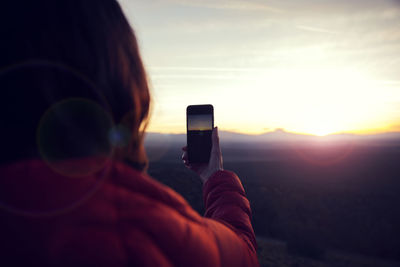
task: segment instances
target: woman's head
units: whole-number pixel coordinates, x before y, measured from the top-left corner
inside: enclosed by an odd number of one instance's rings
[[[71,99],[81,99],[97,103],[108,111],[116,129],[129,129],[131,136],[129,144],[117,149],[117,157],[127,157],[139,165],[146,164],[146,159],[142,148],[143,138],[142,133],[146,125],[149,112],[150,98],[146,74],[139,53],[135,36],[117,1],[113,0],[27,0],[23,1],[8,1],[0,4],[0,26],[2,38],[0,45],[0,114],[3,124],[2,145],[6,150],[2,156],[2,162],[37,155],[37,138],[38,128],[43,116],[54,104]],[[77,128],[73,121],[62,123],[64,127]],[[81,136],[94,134],[81,127]],[[78,139],[73,142],[79,143]]]

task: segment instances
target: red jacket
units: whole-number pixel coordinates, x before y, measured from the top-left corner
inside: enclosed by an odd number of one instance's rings
[[[113,162],[101,171],[81,177],[73,177],[62,175],[54,171],[45,163],[39,160],[29,160],[0,167],[0,263],[33,265],[91,266],[258,266],[255,237],[250,220],[250,206],[240,181],[234,173],[227,171],[219,171],[212,176],[202,188],[206,211],[204,217],[198,215],[182,197],[170,188],[159,183],[145,174],[141,173],[122,163]]]

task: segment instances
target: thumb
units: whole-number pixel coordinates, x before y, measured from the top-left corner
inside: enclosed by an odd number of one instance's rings
[[[218,157],[220,154],[221,153],[220,149],[219,140],[218,131],[218,127],[215,127],[212,132],[212,145],[210,158],[213,157]]]

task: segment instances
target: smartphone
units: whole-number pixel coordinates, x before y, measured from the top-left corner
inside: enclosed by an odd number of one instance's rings
[[[214,109],[212,105],[206,104],[208,105],[189,105],[186,110],[187,124],[187,145],[188,159],[189,163],[208,163],[210,156],[212,144],[211,136],[214,125]]]

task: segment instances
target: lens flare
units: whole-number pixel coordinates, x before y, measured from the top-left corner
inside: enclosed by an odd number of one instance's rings
[[[354,149],[354,142],[350,141],[341,143],[329,143],[321,141],[320,143],[316,143],[311,145],[299,147],[297,146],[293,148],[298,157],[304,161],[309,163],[313,165],[324,166],[329,166],[337,164],[347,159]]]
[[[115,126],[109,130],[109,139],[113,147],[116,147],[121,148],[125,147],[129,144],[131,137],[131,133],[129,129],[123,125],[120,124]]]
[[[0,209],[23,216],[32,216],[37,217],[57,215],[72,210],[86,201],[98,190],[111,170],[114,146],[109,136],[110,129],[114,129],[114,123],[110,107],[105,97],[92,81],[78,71],[68,66],[54,62],[39,60],[32,60],[7,66],[0,70],[0,87],[8,93],[7,100],[1,108],[1,113],[9,144],[4,141],[4,156],[13,156],[9,164],[0,165]],[[36,158],[38,151],[40,158]]]
[[[38,127],[37,135],[38,149],[44,161],[55,171],[66,176],[78,177],[89,175],[100,170],[111,157],[113,152],[113,147],[109,139],[109,132],[113,127],[113,121],[109,113],[103,109],[100,105],[90,100],[79,98],[71,98],[59,102],[53,105],[43,116]],[[86,158],[88,157],[95,157],[99,160],[88,165],[83,165],[78,162],[75,164],[72,162],[65,164],[65,160],[76,158]]]

